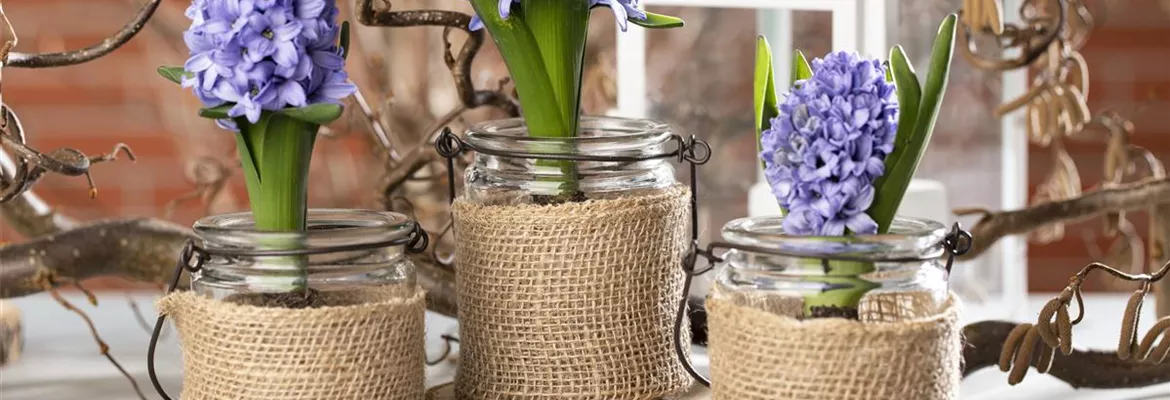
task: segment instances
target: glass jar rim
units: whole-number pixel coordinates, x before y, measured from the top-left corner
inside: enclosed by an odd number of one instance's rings
[[[607,134],[597,136],[581,135],[570,137],[543,137],[529,136],[524,118],[513,118],[485,121],[472,126],[467,130],[466,140],[474,146],[478,147],[503,150],[505,146],[514,146],[518,144],[560,144],[587,145],[630,144],[638,147],[667,142],[673,135],[669,125],[652,120],[602,116],[582,116],[579,122],[581,131],[603,131]]]
[[[846,258],[875,260],[905,258],[930,258],[942,256],[943,242],[948,232],[944,224],[931,220],[898,216],[891,224],[890,233],[867,235],[835,236],[805,236],[784,234],[782,226],[783,216],[741,218],[728,222],[722,229],[722,237],[731,244],[770,249],[789,256],[811,258]]]
[[[341,246],[382,243],[408,237],[414,229],[415,223],[412,219],[400,213],[379,211],[350,209],[309,209],[307,213],[308,230],[301,232],[288,232],[264,231],[256,229],[252,212],[233,213],[204,217],[195,223],[193,229],[200,238],[210,247],[242,247],[247,248],[260,247],[267,243],[296,242],[304,249],[320,249]]]

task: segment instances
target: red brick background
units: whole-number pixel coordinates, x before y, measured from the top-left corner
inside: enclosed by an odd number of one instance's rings
[[[1087,2],[1099,22],[1082,51],[1090,70],[1089,109],[1095,113],[1111,109],[1132,120],[1136,129],[1133,143],[1151,150],[1164,162],[1170,163],[1170,0],[1098,1]],[[1083,237],[1085,232],[1100,233],[1103,224],[1098,220],[1067,226],[1064,240],[1049,244],[1031,244],[1029,248],[1029,283],[1032,290],[1057,291],[1067,284],[1067,278],[1091,260],[1090,251]],[[1067,148],[1078,165],[1082,182],[1087,188],[1101,182],[1103,174],[1102,143],[1080,143],[1067,141]],[[1031,190],[1046,177],[1053,162],[1049,150],[1032,145],[1029,150],[1029,166]],[[1132,213],[1130,218],[1138,232],[1145,234],[1149,222],[1143,213]],[[1110,245],[1110,241],[1095,234],[1095,245],[1104,250]]]
[[[5,69],[3,98],[21,117],[34,147],[45,151],[68,146],[93,154],[107,151],[118,141],[131,145],[140,159],[135,163],[121,161],[94,167],[93,177],[99,188],[98,199],[89,200],[84,178],[48,176],[36,188],[37,193],[64,213],[82,220],[127,216],[161,217],[165,203],[194,188],[185,171],[186,163],[199,157],[231,158],[234,142],[229,134],[198,118],[175,119],[173,110],[159,105],[191,98],[154,74],[158,64],[181,65],[184,54],[163,51],[177,43],[160,43],[156,18],[141,36],[110,56],[81,66],[41,70]],[[1170,163],[1170,0],[1090,1],[1101,22],[1083,52],[1092,76],[1089,107],[1095,111],[1112,108],[1132,118],[1137,128],[1136,144],[1147,147]],[[89,46],[116,30],[131,17],[142,1],[114,0],[8,0],[3,3],[21,39],[16,51],[45,52]],[[1100,229],[1097,222],[1069,226],[1067,238],[1056,243],[1030,246],[1029,275],[1031,290],[1058,290],[1072,273],[1091,259],[1080,233]],[[366,142],[355,137],[318,141],[318,153],[353,155],[335,162],[347,163],[350,173],[321,176],[310,200],[313,206],[373,207],[368,188],[353,183],[338,190],[329,183],[369,174]],[[1086,187],[1101,179],[1100,144],[1072,144],[1068,146],[1079,166]],[[1030,181],[1034,185],[1044,178],[1051,164],[1047,149],[1030,148]],[[247,206],[239,174],[233,177],[230,193],[214,211],[221,212],[240,210]],[[171,220],[188,226],[204,212],[197,201],[181,206]],[[7,225],[0,225],[0,241],[22,241]],[[165,0],[165,7],[185,8],[185,0]],[[314,175],[328,174],[320,168],[321,158],[315,156]],[[1145,229],[1144,220],[1134,217],[1138,230]],[[1109,243],[1098,239],[1099,247]],[[193,113],[194,104],[185,109]]]

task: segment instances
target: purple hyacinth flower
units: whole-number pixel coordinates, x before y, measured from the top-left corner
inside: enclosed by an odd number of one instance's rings
[[[267,57],[272,57],[277,64],[285,67],[292,66],[298,61],[298,49],[294,41],[304,28],[300,22],[290,18],[288,10],[276,9],[270,9],[262,14],[252,14],[249,18],[248,28],[242,34],[242,40],[247,50],[246,54],[249,61],[256,63]]]
[[[320,103],[336,103],[357,90],[348,80],[337,39],[340,29],[336,21],[339,13],[335,0],[193,0],[186,14],[193,24],[184,34],[184,39],[191,52],[184,68],[189,74],[181,80],[184,87],[192,88],[199,100],[209,107],[232,103],[228,114],[234,118],[242,117],[249,122],[257,122],[263,112]],[[236,121],[218,121],[221,127],[234,130],[238,128]]]
[[[863,59],[854,53],[836,52],[812,62],[812,78],[797,82],[779,106],[780,114],[771,120],[771,126],[761,134],[761,157],[765,166],[765,175],[779,204],[789,212],[783,226],[786,233],[794,235],[840,236],[846,233],[875,234],[878,226],[866,212],[875,199],[874,181],[885,173],[885,160],[893,150],[898,106],[893,85],[885,80],[881,62]]]
[[[322,103],[328,103],[335,104],[340,103],[340,99],[344,98],[354,93],[357,89],[352,84],[348,83],[346,75],[342,72],[338,71],[332,71],[326,72],[321,69],[319,73],[314,73],[309,81],[308,90],[310,94],[308,102],[313,104]]]

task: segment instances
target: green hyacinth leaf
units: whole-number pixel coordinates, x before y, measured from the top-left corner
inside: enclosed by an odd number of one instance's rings
[[[157,70],[158,74],[170,81],[171,81],[177,84],[181,84],[184,77],[192,76],[188,73],[181,67],[159,67]]]
[[[767,39],[760,35],[757,40],[757,44],[753,86],[754,100],[754,107],[757,153],[762,149],[761,143],[762,133],[770,128],[770,120],[779,115],[778,101],[776,92],[771,50]],[[763,168],[763,160],[760,164]]]
[[[879,233],[884,233],[888,231],[917,167],[929,143],[948,82],[951,59],[953,55],[955,30],[957,16],[951,13],[943,21],[933,45],[928,73],[914,120],[914,130],[903,139],[900,131],[895,146],[895,152],[900,153],[892,168],[887,169],[886,178],[880,187],[876,187],[876,197],[869,211],[870,215],[879,226]],[[899,73],[896,67],[894,73],[896,86]]]
[[[799,50],[794,50],[793,62],[790,79],[790,86],[795,87],[797,81],[808,79],[813,76],[812,70],[804,54]]]
[[[893,151],[887,157],[884,164],[886,173],[875,181],[874,186],[876,195],[874,204],[870,211],[870,216],[875,219],[879,226],[887,226],[892,221],[886,221],[885,218],[893,218],[888,214],[875,212],[886,207],[885,200],[895,200],[881,191],[893,175],[899,160],[909,151],[915,151],[912,141],[921,99],[921,87],[912,65],[908,60],[901,46],[895,46],[890,50],[887,75],[892,76],[895,87],[899,105],[898,124]],[[901,186],[903,177],[898,177],[894,182],[895,187]]]
[[[343,112],[343,106],[338,104],[322,103],[296,108],[285,108],[276,112],[302,122],[320,125],[324,125],[332,122],[339,118]]]
[[[214,107],[203,108],[198,111],[198,115],[205,118],[216,119],[228,119],[233,118],[228,115],[229,110],[236,105],[233,103],[229,103]]]
[[[541,57],[548,80],[552,86],[553,94],[565,125],[558,136],[576,137],[580,112],[580,92],[590,11],[588,3],[577,1],[566,2],[562,0],[526,0],[517,12],[523,14],[516,17],[523,18],[535,41],[537,48]]]
[[[632,18],[628,18],[628,21],[639,26],[651,29],[665,29],[682,27],[686,24],[681,18],[648,12],[645,12],[647,18],[643,20]]]
[[[514,8],[512,18],[504,19],[498,15],[498,0],[470,0],[473,7],[482,20],[503,57],[516,89],[530,136],[558,137],[569,136],[566,132],[567,124],[563,119],[556,98],[554,89],[538,47],[536,39],[525,21],[522,8]]]
[[[350,52],[350,43],[351,29],[350,25],[348,21],[343,21],[341,26],[339,38],[339,45],[342,51],[342,55],[343,59],[347,59]]]

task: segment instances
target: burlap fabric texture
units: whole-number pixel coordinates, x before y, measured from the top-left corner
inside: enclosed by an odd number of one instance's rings
[[[456,378],[456,397],[467,400],[500,399],[655,399],[685,391],[692,382],[673,350],[673,325],[677,304],[683,293],[681,263],[689,244],[689,190],[681,185],[644,195],[547,206],[527,205],[485,206],[459,198],[453,206],[456,237],[458,314],[460,323],[460,365]]]
[[[809,400],[938,400],[957,399],[960,380],[961,347],[958,320],[958,300],[952,295],[941,309],[921,293],[867,295],[859,309],[861,321],[834,319],[799,320],[785,314],[792,307],[784,306],[777,310],[767,310],[737,302],[734,297],[713,296],[707,300],[713,397],[718,400],[794,399]],[[772,299],[765,304],[781,304]]]
[[[387,288],[341,293],[322,292],[315,307],[302,309],[270,308],[214,300],[189,292],[171,294],[159,301],[158,308],[176,324],[184,359],[183,400],[417,400],[423,398],[425,383],[424,292],[418,288]]]

